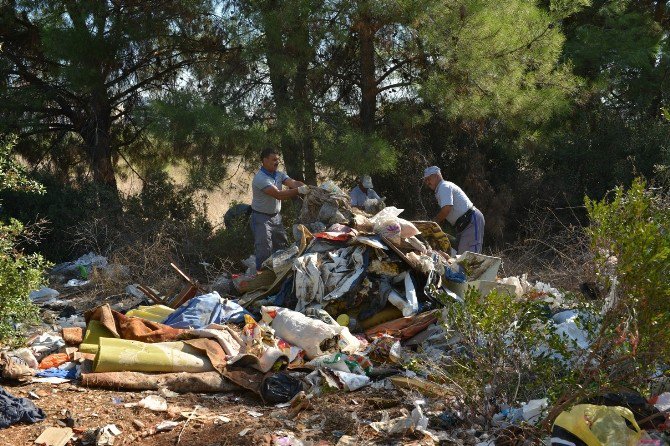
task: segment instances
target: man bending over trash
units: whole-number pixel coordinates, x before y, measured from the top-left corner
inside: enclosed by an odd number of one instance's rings
[[[263,262],[274,252],[287,246],[287,239],[280,212],[281,208],[281,201],[295,197],[299,194],[306,194],[309,189],[304,183],[292,179],[285,173],[277,170],[279,165],[280,156],[277,150],[272,148],[266,148],[261,153],[262,164],[259,171],[255,175],[252,182],[251,227],[254,238],[254,243],[256,263],[256,268],[260,269]],[[283,190],[284,185],[289,188]]]
[[[375,200],[375,204],[381,200],[378,194],[373,190],[373,186],[371,178],[369,175],[362,175],[357,178],[357,186],[350,191],[351,206],[363,209],[365,209],[367,199],[368,200]]]
[[[462,189],[454,183],[444,180],[438,166],[431,166],[425,169],[423,179],[424,183],[434,191],[440,210],[433,220],[441,225],[445,218],[457,231],[457,253],[461,254],[467,251],[478,253],[482,251],[485,221],[482,214],[473,204]]]

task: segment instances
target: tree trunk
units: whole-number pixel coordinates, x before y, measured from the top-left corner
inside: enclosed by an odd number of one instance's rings
[[[665,16],[666,4],[666,0],[657,0],[656,3],[654,10],[654,20],[659,23],[661,27],[665,28],[664,24]]]
[[[111,128],[111,109],[102,98],[104,97],[99,93],[94,93],[91,99],[89,113],[85,116],[79,132],[83,139],[93,177],[94,182],[108,188],[117,195],[118,191],[115,175],[114,165],[112,159]]]
[[[281,135],[281,148],[287,173],[290,177],[299,181],[305,181],[305,154],[309,151],[304,148],[312,144],[310,128],[311,115],[305,120],[303,113],[309,114],[306,79],[310,50],[307,18],[292,27],[288,35],[284,35],[283,19],[278,14],[278,6],[275,2],[262,12],[265,35],[265,50],[277,115],[277,126]],[[313,175],[315,178],[315,168],[311,165],[307,170],[314,171]],[[295,71],[295,79],[290,75]],[[293,90],[289,89],[293,82]]]
[[[365,133],[371,133],[374,131],[376,111],[377,89],[375,71],[375,55],[374,40],[376,31],[373,24],[365,12],[356,26],[359,37],[360,47],[360,71],[361,93],[360,113],[361,127]]]
[[[309,184],[315,185],[317,180],[316,175],[316,164],[312,134],[312,109],[309,97],[307,81],[309,62],[312,56],[312,50],[309,40],[309,30],[307,26],[307,18],[305,17],[295,35],[295,46],[297,50],[298,60],[294,84],[294,99],[296,118],[297,136],[296,149],[302,156],[304,178],[300,181],[305,181]]]

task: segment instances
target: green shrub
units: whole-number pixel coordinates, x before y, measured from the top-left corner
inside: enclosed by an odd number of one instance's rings
[[[443,317],[446,328],[459,337],[458,350],[450,356],[451,364],[446,363],[443,370],[463,391],[462,397],[468,404],[474,414],[490,416],[491,402],[495,404],[505,403],[514,406],[527,400],[547,397],[551,398],[562,391],[566,377],[566,364],[555,353],[564,358],[570,357],[566,343],[555,333],[553,323],[549,317],[548,307],[543,302],[527,297],[519,299],[506,293],[493,291],[485,297],[473,289],[469,289],[464,298],[464,303],[448,305]]]
[[[37,254],[26,255],[16,248],[17,240],[24,232],[24,226],[16,220],[11,220],[9,224],[0,223],[0,343],[15,344],[20,340],[23,329],[22,324],[38,322],[38,308],[32,304],[28,297],[30,291],[40,288],[44,283],[44,271],[47,265],[43,258]]]
[[[0,222],[0,342],[7,344],[17,344],[24,329],[23,324],[37,322],[38,310],[29,299],[29,292],[40,287],[44,282],[44,270],[47,265],[39,254],[26,255],[18,247],[18,239],[26,234],[21,223],[11,218],[8,222]],[[10,139],[0,142],[0,190],[9,189],[35,193],[42,192],[40,185],[27,179],[20,166],[12,159],[11,150],[14,143],[14,139]]]
[[[662,332],[670,325],[670,196],[662,190],[647,187],[645,181],[639,178],[634,181],[629,189],[617,188],[609,199],[597,201],[586,199],[586,204],[591,221],[588,231],[600,273],[600,280],[608,286],[612,285],[612,278],[616,277],[616,304],[611,311],[619,316],[614,322],[619,329],[621,339],[631,345],[632,353],[647,355],[652,358],[668,358],[670,353],[670,342]]]

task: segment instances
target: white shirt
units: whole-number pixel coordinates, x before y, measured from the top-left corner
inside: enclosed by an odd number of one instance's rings
[[[366,200],[369,199],[380,199],[380,198],[373,189],[367,189],[367,193],[363,192],[358,185],[350,191],[351,206],[363,207]]]
[[[454,225],[457,219],[473,206],[473,204],[461,188],[455,184],[449,181],[443,180],[438,185],[435,190],[435,195],[440,208],[449,205],[454,206],[446,218],[451,225]]]

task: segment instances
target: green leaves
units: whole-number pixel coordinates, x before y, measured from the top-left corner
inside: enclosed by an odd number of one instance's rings
[[[15,247],[17,240],[23,233],[23,227],[17,220],[11,220],[8,224],[0,223],[0,343],[16,344],[19,340],[24,328],[22,324],[37,322],[38,308],[32,304],[28,297],[30,291],[37,289],[44,283],[44,270],[48,265],[40,255],[36,254],[26,255],[19,251]]]
[[[375,134],[368,134],[352,129],[347,129],[339,132],[335,131],[327,135],[322,135],[320,146],[320,158],[322,162],[339,170],[357,174],[390,171],[395,167],[397,159],[394,147],[383,138]]]
[[[30,291],[38,288],[45,281],[43,272],[47,264],[40,255],[36,254],[27,255],[16,248],[18,240],[24,233],[24,226],[16,220],[12,219],[7,223],[0,221],[0,343],[16,343],[23,330],[20,324],[37,322],[38,309],[30,301],[28,297]],[[25,174],[18,163],[12,159],[11,152],[14,142],[14,137],[4,141],[0,141],[0,190],[29,191],[43,193],[43,188],[39,184],[26,178]]]
[[[589,230],[592,246],[604,281],[609,280],[609,276],[616,277],[618,284],[619,305],[615,310],[629,307],[635,316],[635,324],[639,333],[639,352],[670,354],[670,342],[658,334],[657,324],[670,324],[670,227],[669,196],[661,190],[649,189],[643,179],[637,178],[629,189],[615,188],[612,198],[599,201],[585,199],[591,223]]]
[[[27,178],[26,174],[23,168],[13,157],[12,150],[16,142],[16,138],[12,136],[4,140],[0,138],[0,191],[10,189],[8,190],[41,193],[45,192],[43,188],[39,183]]]
[[[555,26],[553,15],[530,2],[518,1],[497,2],[490,0],[471,0],[460,6],[446,0],[427,13],[430,17],[419,31],[435,55],[435,68],[423,86],[422,95],[436,104],[452,119],[464,119],[494,118],[519,128],[544,122],[568,109],[570,96],[578,85],[568,65],[560,60],[564,40],[559,26]]]

